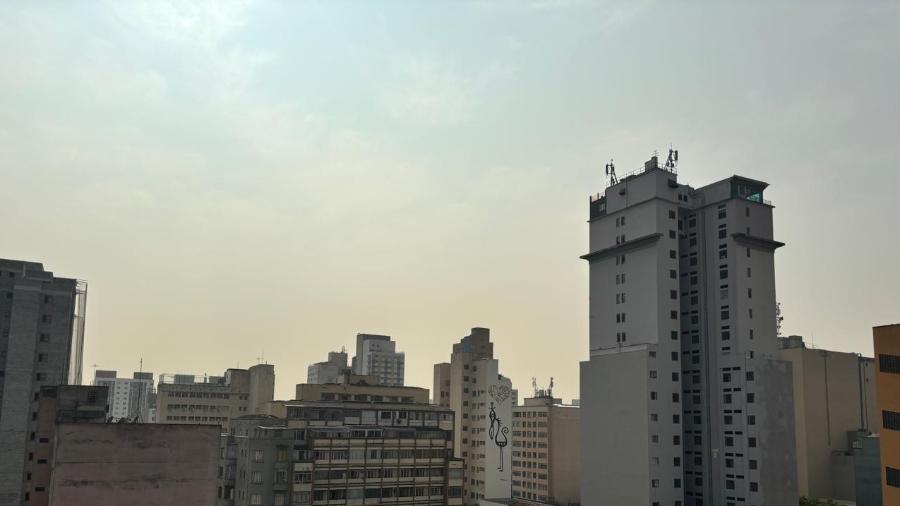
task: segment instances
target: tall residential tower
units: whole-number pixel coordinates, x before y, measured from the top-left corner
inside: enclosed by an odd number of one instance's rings
[[[762,198],[768,184],[736,175],[697,189],[678,183],[673,161],[660,166],[655,155],[640,169],[616,181],[590,201],[590,251],[582,257],[588,261],[590,274],[590,360],[581,364],[582,504],[619,504],[661,506],[753,506],[797,503],[797,492],[790,364],[778,360],[775,307],[774,250],[783,245],[772,238],[772,205]]]
[[[26,457],[34,452],[38,401],[41,387],[81,383],[83,333],[86,295],[86,283],[77,280],[56,277],[39,263],[0,259],[0,457],[0,504],[18,504],[24,500],[28,484],[23,485],[30,473],[32,461]]]
[[[390,386],[403,386],[405,370],[405,356],[403,352],[396,352],[396,344],[389,336],[357,333],[356,354],[352,361],[353,372],[358,375],[369,375],[376,376],[379,380],[380,384]]]
[[[437,364],[434,369],[435,373],[433,398],[436,404],[452,408],[456,415],[454,432],[456,456],[463,459],[465,473],[463,499],[465,505],[478,505],[482,499],[510,499],[512,492],[511,474],[512,436],[512,408],[515,404],[515,394],[510,379],[499,374],[499,361],[493,357],[493,345],[490,341],[490,331],[486,328],[473,328],[470,334],[454,345],[450,363]]]

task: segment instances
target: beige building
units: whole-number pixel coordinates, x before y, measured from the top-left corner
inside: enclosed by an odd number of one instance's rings
[[[528,503],[567,506],[580,504],[580,446],[579,429],[580,411],[577,406],[563,404],[541,390],[540,396],[525,399],[523,406],[513,407],[512,497]]]
[[[900,504],[900,324],[873,327],[874,350],[878,364],[877,382],[878,386],[878,407],[882,418],[883,426],[880,436],[880,446],[882,497],[884,506],[894,506]]]
[[[455,414],[456,425],[454,431],[456,456],[464,460],[465,475],[463,496],[465,505],[476,505],[486,499],[508,499],[511,495],[511,436],[512,407],[515,403],[515,392],[509,379],[499,374],[499,361],[493,357],[493,345],[487,328],[473,328],[470,334],[454,345],[450,363],[437,364],[434,369],[435,400],[439,405],[450,407]]]
[[[463,462],[453,457],[454,413],[448,408],[429,404],[427,389],[378,385],[372,377],[345,375],[340,385],[297,385],[298,400],[277,402],[283,407],[283,416],[251,415],[233,419],[229,434],[223,435],[219,474],[218,506],[257,505],[360,505],[364,504],[426,506],[462,505]]]
[[[792,362],[798,486],[800,496],[828,499],[853,500],[856,495],[851,487],[841,486],[842,481],[833,479],[840,464],[840,456],[851,446],[848,440],[848,432],[858,431],[879,432],[882,426],[876,400],[875,360],[857,354],[807,348],[799,335],[780,339],[780,359]]]
[[[317,384],[296,384],[296,400],[337,401],[380,402],[393,402],[429,404],[429,393],[428,389],[417,387],[395,386],[381,385],[377,376],[343,373],[337,379],[337,383]]]
[[[191,375],[160,375],[157,399],[157,422],[171,424],[206,424],[227,426],[229,420],[240,416],[265,412],[268,404],[274,400],[274,366],[270,364],[259,364],[248,369],[228,369],[222,377],[198,377]]]

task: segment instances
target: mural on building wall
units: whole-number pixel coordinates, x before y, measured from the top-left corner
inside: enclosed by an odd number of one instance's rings
[[[498,448],[499,454],[499,462],[498,471],[504,471],[504,449],[508,444],[509,427],[503,425],[501,418],[496,413],[494,401],[490,405],[489,417],[490,424],[488,434]],[[491,398],[497,403],[497,407],[510,397],[511,389],[505,385],[491,385],[488,391]]]

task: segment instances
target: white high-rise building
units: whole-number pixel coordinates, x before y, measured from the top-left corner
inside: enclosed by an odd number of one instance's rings
[[[348,356],[346,352],[342,350],[341,352],[329,352],[327,361],[323,362],[319,362],[308,366],[308,373],[307,384],[319,384],[336,383],[343,373],[349,371],[348,364]]]
[[[405,353],[396,351],[396,344],[389,336],[357,333],[356,354],[352,361],[353,372],[358,375],[371,375],[377,377],[381,385],[390,386],[404,386]]]
[[[464,484],[463,497],[465,505],[477,505],[483,500],[508,500],[512,493],[511,471],[512,467],[512,410],[515,392],[509,379],[499,374],[499,361],[493,357],[493,344],[489,339],[489,328],[473,328],[470,334],[454,345],[450,363],[442,363],[434,365],[434,401],[440,405],[451,407],[455,413],[454,447],[457,457],[464,460]]]
[[[152,423],[154,417],[151,411],[154,394],[154,384],[153,373],[134,372],[133,378],[117,378],[117,371],[105,370],[95,370],[94,386],[108,386],[108,404],[109,408],[108,415],[116,420],[122,419],[135,420],[145,423]]]
[[[581,364],[582,503],[663,506],[754,506],[798,503],[797,490],[790,364],[777,359],[774,251],[783,244],[773,240],[772,205],[762,198],[768,184],[736,175],[697,189],[678,183],[673,162],[660,167],[655,156],[640,170],[612,182],[603,194],[590,199],[590,252],[583,257],[590,267],[590,359]]]

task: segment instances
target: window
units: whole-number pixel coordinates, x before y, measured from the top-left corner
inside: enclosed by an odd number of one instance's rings
[[[755,399],[755,394],[753,393],[747,393],[746,396],[747,403],[754,403]]]
[[[677,290],[670,290],[670,299],[675,300],[677,299]]]
[[[748,298],[752,298],[752,288],[748,288]]]
[[[755,415],[748,415],[747,421],[748,423],[748,425],[755,425],[756,421]]]
[[[896,431],[900,431],[900,413],[889,411],[882,411],[883,419],[883,428]]]
[[[886,373],[896,373],[900,374],[900,356],[881,354],[879,356],[879,371]]]
[[[676,212],[673,210],[669,210],[668,213],[670,219],[676,219]]]
[[[670,311],[670,318],[673,320],[677,320],[678,318],[678,312],[674,310]],[[900,372],[899,370],[898,372]]]
[[[754,379],[754,372],[752,371],[747,371],[746,374],[746,381],[753,381]]]
[[[747,269],[747,278],[752,277],[751,269],[749,266]]]
[[[750,491],[755,492],[759,491],[758,490],[758,483],[756,482],[751,482],[749,483]]]
[[[260,463],[259,462],[264,462],[264,451],[262,450],[255,450],[254,453],[254,462]]]
[[[669,237],[673,239],[676,238],[676,231],[674,230],[670,230],[669,233]]]
[[[677,271],[673,269],[671,269],[670,272],[670,278],[672,279],[676,279],[677,277]]]
[[[676,331],[671,331],[671,340],[676,341],[678,340],[678,332]]]
[[[755,448],[757,445],[757,439],[754,437],[749,437],[748,440],[748,447],[753,448]]]
[[[250,494],[250,505],[255,506],[261,506],[262,504],[262,498],[261,494]]]
[[[886,466],[885,471],[885,480],[887,485],[893,487],[900,487],[900,470]]]
[[[676,259],[677,257],[677,252],[674,250],[670,250],[669,253],[670,258],[672,259]]]

